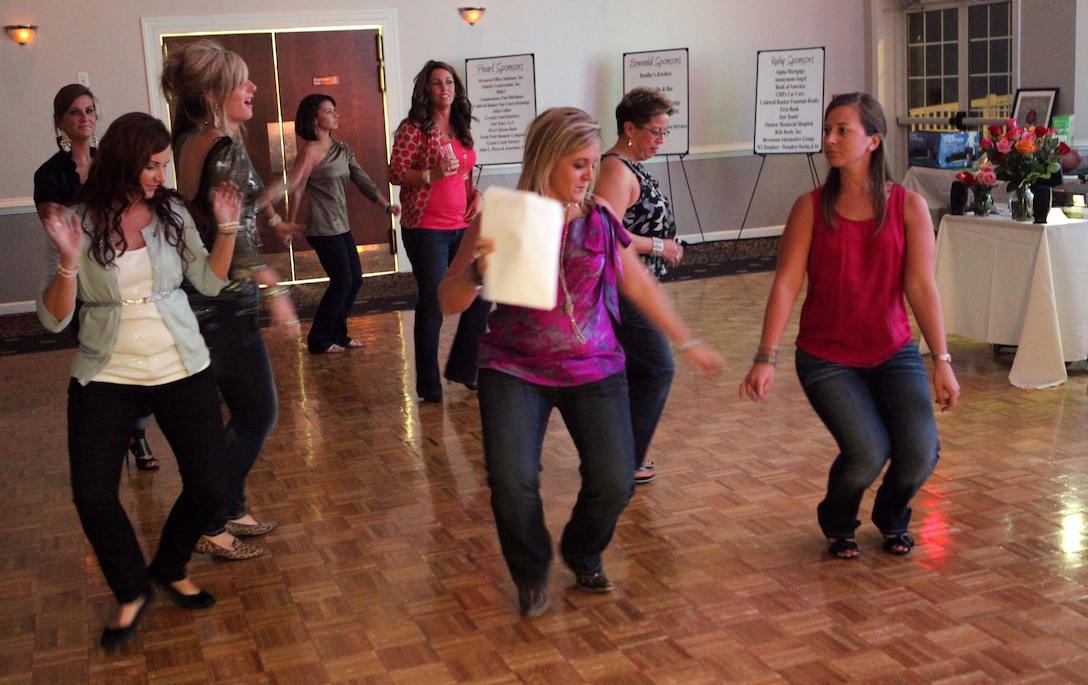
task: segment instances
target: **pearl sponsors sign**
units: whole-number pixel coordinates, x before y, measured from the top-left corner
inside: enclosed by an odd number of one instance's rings
[[[466,59],[466,92],[473,105],[473,115],[480,120],[473,123],[472,129],[478,165],[501,164],[517,164],[521,162],[524,142],[524,134],[536,115],[535,76],[534,56],[530,54],[486,58]]]
[[[688,48],[659,51],[627,53],[623,55],[624,93],[636,87],[648,87],[660,91],[672,100],[675,112],[670,118],[669,128],[671,132],[658,151],[658,155],[686,155],[689,150],[689,118],[688,113],[689,71]]]
[[[754,150],[756,154],[807,154],[820,152],[822,144],[825,48],[808,48],[793,50],[759,51],[757,59],[757,90]]]

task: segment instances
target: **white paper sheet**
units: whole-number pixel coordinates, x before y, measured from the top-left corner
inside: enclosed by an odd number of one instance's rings
[[[558,295],[558,270],[563,217],[563,211],[560,203],[533,193],[493,185],[485,192],[483,210],[481,216],[481,236],[493,239],[496,251],[487,256],[487,266],[481,295],[484,299],[494,302],[547,310],[551,310],[556,306]]]

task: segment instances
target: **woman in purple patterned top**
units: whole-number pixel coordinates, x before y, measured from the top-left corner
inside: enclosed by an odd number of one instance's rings
[[[587,114],[576,108],[553,108],[537,117],[528,130],[518,190],[534,192],[563,203],[564,221],[556,305],[548,311],[498,304],[488,320],[488,332],[479,340],[479,400],[492,507],[505,560],[517,586],[521,614],[532,619],[542,614],[548,606],[548,579],[552,550],[539,491],[543,437],[553,408],[558,408],[579,451],[582,486],[559,546],[565,563],[575,574],[575,588],[588,592],[609,592],[613,586],[602,571],[602,555],[633,492],[634,451],[623,351],[612,328],[620,293],[636,305],[708,376],[719,372],[722,360],[712,348],[693,337],[629,245],[630,239],[608,205],[591,195],[601,147],[600,125]],[[495,250],[492,240],[480,237],[479,218],[469,228],[438,292],[444,315],[462,312],[475,300],[487,267],[486,256]]]

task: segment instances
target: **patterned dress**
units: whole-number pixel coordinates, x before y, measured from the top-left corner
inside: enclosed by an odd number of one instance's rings
[[[617,157],[634,173],[639,183],[639,198],[626,212],[623,218],[624,227],[635,235],[665,239],[675,238],[677,228],[669,202],[660,189],[658,183],[645,169],[641,163],[635,162],[613,153],[603,157]],[[667,265],[663,257],[655,257],[648,255],[640,255],[654,275],[659,278],[667,274]]]

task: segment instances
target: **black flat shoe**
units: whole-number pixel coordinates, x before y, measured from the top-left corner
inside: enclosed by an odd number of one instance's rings
[[[201,590],[196,594],[191,595],[183,593],[173,586],[171,582],[165,580],[159,577],[155,573],[150,573],[150,577],[155,582],[170,595],[177,605],[183,608],[192,610],[209,608],[216,603],[216,598],[208,592]]]
[[[100,639],[100,643],[103,648],[108,649],[116,648],[129,640],[134,633],[139,623],[142,616],[152,602],[153,594],[150,589],[141,595],[144,599],[144,602],[137,611],[130,624],[124,627],[114,628],[107,626],[104,628]]]
[[[447,377],[446,380],[452,383],[457,383],[463,385],[467,389],[471,391],[478,391],[478,384],[474,381],[465,381]]]

